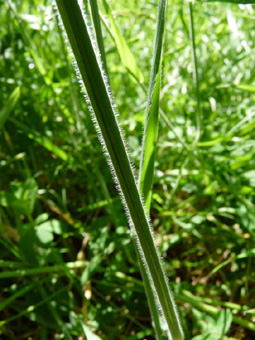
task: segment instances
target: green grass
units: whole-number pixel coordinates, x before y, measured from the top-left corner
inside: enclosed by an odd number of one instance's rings
[[[88,110],[80,91],[62,33],[49,1],[18,1],[7,1],[0,9],[0,80],[1,84],[0,133],[0,244],[1,248],[0,275],[0,338],[9,339],[73,339],[98,337],[102,339],[156,339],[133,242],[124,211]],[[254,339],[254,239],[255,235],[254,194],[254,79],[253,71],[254,29],[255,10],[251,5],[243,6],[220,3],[210,4],[202,3],[188,4],[170,1],[167,8],[162,59],[162,73],[160,81],[158,130],[156,124],[152,124],[154,136],[158,135],[152,191],[147,181],[151,198],[147,202],[154,238],[178,308],[186,339]],[[102,36],[98,24],[99,39],[104,46],[107,71],[122,130],[137,179],[143,147],[143,133],[153,58],[157,20],[157,2],[139,1],[110,1],[110,8],[103,2],[99,1]],[[97,10],[85,2],[85,7],[98,25]],[[190,14],[189,6],[193,15],[193,25]],[[137,66],[140,74],[134,71]]]

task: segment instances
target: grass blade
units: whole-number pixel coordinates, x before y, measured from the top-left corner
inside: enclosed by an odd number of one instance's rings
[[[137,83],[143,83],[143,75],[135,61],[134,57],[129,48],[124,38],[121,33],[120,29],[116,23],[111,10],[106,0],[102,0],[108,17],[109,19],[110,25],[115,42],[123,64],[134,78],[139,82]]]
[[[216,2],[227,3],[242,4],[254,4],[255,2],[254,0],[198,0],[198,2],[209,2],[207,3]]]
[[[176,340],[182,340],[183,336],[180,324],[176,310],[154,243],[145,211],[143,207],[134,176],[123,141],[106,83],[92,44],[88,30],[83,18],[82,13],[77,1],[73,0],[55,0],[75,58],[79,69],[79,74],[86,88],[90,104],[94,114],[93,118],[97,125],[97,130],[100,135],[102,144],[106,153],[117,183],[122,194],[123,202],[125,204],[127,213],[130,218],[130,223],[133,234],[143,258],[149,276],[151,277],[152,283],[157,292],[162,310],[164,316],[168,325],[173,339]]]
[[[233,85],[233,87],[238,89],[242,91],[253,93],[255,93],[255,86],[253,85],[237,84],[239,85]]]
[[[188,4],[189,16],[189,31],[191,43],[192,51],[193,72],[194,86],[195,86],[197,106],[196,109],[196,121],[197,129],[194,144],[197,144],[201,136],[201,117],[202,113],[201,106],[200,91],[199,87],[200,87],[199,83],[198,70],[198,66],[196,53],[195,34],[193,15],[193,5],[190,1]]]
[[[12,295],[8,298],[1,302],[0,303],[0,311],[1,311],[5,308],[16,299],[21,296],[25,294],[34,287],[34,284],[29,284],[31,285],[26,285],[26,286],[21,288],[18,290]]]
[[[144,134],[140,167],[139,188],[144,197],[145,205],[147,213],[149,213],[150,203],[151,199],[152,189],[154,170],[155,157],[156,153],[156,146],[158,130],[159,99],[161,78],[160,70],[155,77],[157,82],[153,84],[150,81],[150,86],[148,104],[146,112],[146,117]],[[161,64],[161,62],[158,63]]]
[[[41,275],[45,273],[60,272],[64,271],[65,269],[62,264],[56,264],[58,265],[40,267],[32,268],[17,268],[16,270],[10,271],[4,271],[0,273],[0,280],[8,278],[21,277],[28,276],[32,276],[40,274]],[[65,265],[67,269],[72,269],[83,268],[87,266],[89,262],[83,261],[77,261],[75,262],[69,262],[65,264],[63,265]],[[1,309],[1,303],[0,305],[0,311]]]
[[[161,71],[161,61],[163,41],[165,18],[165,14],[167,1],[163,0],[160,0],[155,39],[154,44],[154,50],[151,74],[150,79],[148,99],[146,110],[146,114],[144,132],[142,151],[140,166],[139,183],[139,188],[144,197],[146,210],[148,211],[150,206],[152,184],[153,180],[154,166],[158,128],[159,103],[160,97]]]
[[[10,0],[8,2],[9,9],[10,8],[17,23],[24,40],[29,48],[32,57],[39,72],[43,78],[45,82],[45,84],[49,85],[52,83],[50,79],[47,75],[47,71],[42,61],[42,60],[41,56],[40,56],[37,48],[34,43],[32,38],[29,33],[23,21],[19,16],[16,9],[15,3],[14,3]]]
[[[1,109],[0,114],[0,129],[2,128],[5,122],[8,118],[11,112],[15,106],[20,96],[20,87],[16,87],[15,89],[10,96],[7,101],[3,108]]]
[[[161,71],[161,63],[163,40],[165,21],[165,16],[167,1],[165,0],[160,0],[158,13],[155,39],[154,44],[154,50],[151,73],[150,77],[149,90],[147,105],[142,149],[142,153],[140,161],[139,184],[139,189],[144,199],[147,214],[149,214],[152,190],[156,149],[158,129],[159,103],[160,99]],[[155,299],[148,279],[142,264],[142,260],[138,254],[139,262],[151,313],[156,334],[159,340],[163,333],[162,322],[159,317],[156,303],[157,295]]]
[[[29,129],[29,128],[15,119],[14,118],[10,118],[11,122],[12,122],[25,133],[26,133],[29,138],[36,141],[39,144],[50,152],[54,154],[64,161],[66,162],[70,162],[70,164],[73,160],[65,151],[56,145],[48,138],[39,134],[37,131]]]

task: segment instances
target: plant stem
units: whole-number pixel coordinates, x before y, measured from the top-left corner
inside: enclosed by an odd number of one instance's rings
[[[162,309],[163,314],[170,330],[173,340],[182,340],[183,336],[180,324],[172,296],[156,250],[144,208],[142,204],[140,196],[119,127],[113,107],[113,104],[107,89],[106,81],[101,70],[91,41],[89,32],[83,18],[81,10],[76,0],[57,0],[56,3],[76,61],[79,72],[77,72],[86,88],[87,93],[93,113],[93,120],[95,121],[102,145],[108,156],[108,161],[110,165],[116,181],[119,187],[129,220],[132,233],[140,251],[147,273],[151,279],[152,286],[156,289]]]

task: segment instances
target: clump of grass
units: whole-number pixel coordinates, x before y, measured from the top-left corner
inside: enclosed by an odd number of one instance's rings
[[[138,265],[120,198],[116,190],[85,101],[81,99],[80,90],[62,32],[56,23],[50,0],[29,0],[17,1],[5,0],[1,10],[1,29],[0,56],[1,76],[0,143],[1,147],[0,176],[0,243],[1,247],[0,272],[0,337],[7,339],[26,337],[44,340],[54,338],[75,339],[85,334],[86,339],[154,339]],[[255,236],[254,175],[255,143],[253,58],[254,40],[254,6],[223,4],[187,3],[172,1],[167,11],[161,80],[159,132],[150,211],[155,242],[164,258],[164,268],[168,276],[177,280],[171,283],[181,314],[185,338],[195,340],[240,339],[240,333],[245,340],[254,340],[254,242]],[[83,1],[88,18],[93,17],[93,30],[99,30],[101,20],[104,40],[99,34],[95,35],[103,63],[104,71],[108,67],[112,87],[121,116],[121,125],[126,132],[130,156],[138,169],[141,153],[142,127],[146,108],[147,82],[149,78],[152,55],[152,39],[156,30],[155,2],[145,0],[98,2],[101,13],[97,11],[96,1]],[[163,339],[165,322],[158,316],[158,298],[151,309],[156,336]],[[138,63],[144,77],[134,77],[134,70]],[[148,279],[147,294],[156,292]],[[133,58],[124,58],[126,49],[133,53]],[[103,56],[101,40],[105,45],[107,61]],[[201,106],[201,125],[199,119],[198,99]]]

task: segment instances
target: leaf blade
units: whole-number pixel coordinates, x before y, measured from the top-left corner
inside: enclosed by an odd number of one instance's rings
[[[11,112],[15,106],[20,96],[20,87],[16,87],[14,91],[11,94],[3,108],[1,109],[0,114],[0,129],[2,128],[5,122],[8,118]]]
[[[123,63],[123,64],[131,74],[138,82],[139,83],[143,83],[144,80],[143,75],[137,64],[133,55],[129,48],[129,47],[120,30],[114,18],[111,10],[109,5],[106,0],[103,0],[103,4],[105,8],[107,15],[109,19],[110,25],[115,42],[121,59]]]

